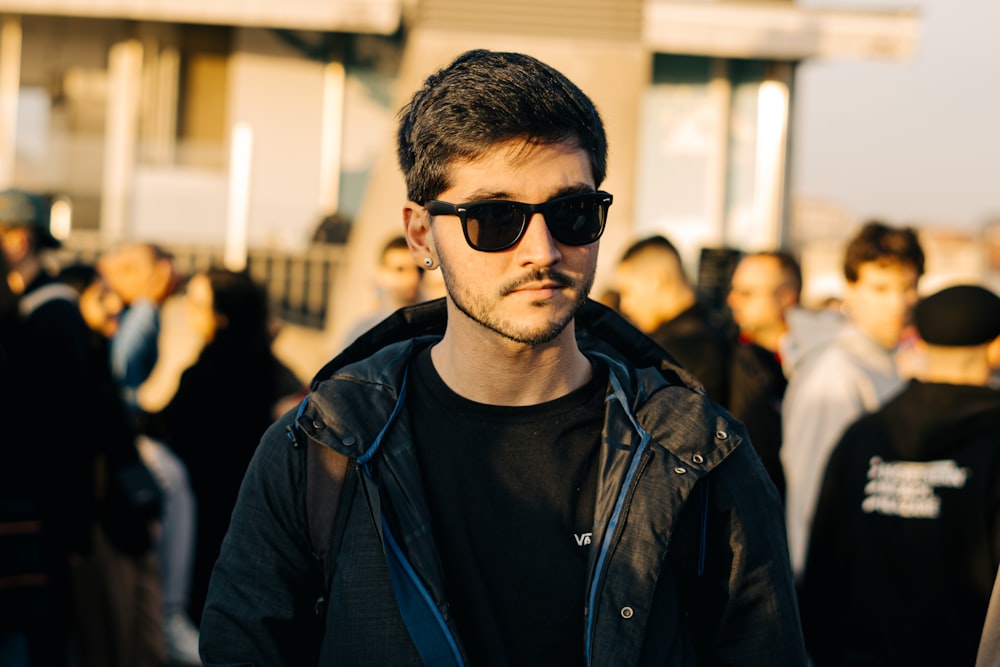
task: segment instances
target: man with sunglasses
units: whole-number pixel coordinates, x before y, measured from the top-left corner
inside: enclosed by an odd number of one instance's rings
[[[399,311],[363,335],[317,374],[306,402],[271,428],[250,465],[214,575],[200,633],[205,664],[494,665],[668,664],[805,665],[805,660],[779,500],[740,424],[709,400],[695,380],[622,317],[588,299],[612,196],[598,189],[605,176],[607,148],[602,121],[592,102],[559,72],[527,55],[470,50],[427,80],[402,111],[397,154],[408,185],[402,225],[412,253],[421,266],[442,271],[447,297]],[[309,454],[324,446],[349,463],[329,544],[317,544],[309,526],[313,477]],[[330,583],[324,584],[323,553],[328,549]]]

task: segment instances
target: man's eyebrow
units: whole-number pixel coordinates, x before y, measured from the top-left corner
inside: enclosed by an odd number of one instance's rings
[[[479,190],[472,193],[463,199],[463,203],[473,203],[483,201],[495,200],[516,201],[508,191],[499,191]],[[569,195],[595,192],[595,187],[584,183],[567,185],[560,188],[553,193],[547,200]]]

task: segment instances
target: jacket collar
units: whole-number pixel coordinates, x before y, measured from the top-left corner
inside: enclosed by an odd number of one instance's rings
[[[593,350],[600,351],[613,358],[619,359],[636,368],[655,367],[671,383],[700,389],[700,384],[696,378],[681,368],[674,358],[654,341],[629,323],[615,311],[595,301],[587,299],[575,318],[578,342],[583,351]],[[446,299],[442,298],[399,309],[359,337],[349,346],[325,365],[314,377],[311,383],[313,389],[336,372],[356,362],[372,357],[387,346],[417,338],[443,336],[447,320]]]
[[[709,468],[723,459],[741,439],[732,430],[732,419],[719,414],[704,397],[699,382],[675,362],[666,351],[612,310],[594,301],[587,301],[575,318],[578,339],[583,352],[603,358],[614,378],[613,399],[619,401],[635,427],[617,434],[622,444],[648,433],[653,442],[664,444],[677,457],[699,468]],[[300,426],[312,437],[350,457],[362,457],[389,426],[400,405],[408,363],[416,353],[440,339],[447,323],[444,298],[398,310],[361,336],[317,373],[311,383],[310,404],[299,420]],[[652,395],[671,387],[680,391],[672,391],[670,401],[648,401]],[[715,442],[705,442],[704,427],[706,423],[715,425]],[[689,437],[697,431],[702,437]]]

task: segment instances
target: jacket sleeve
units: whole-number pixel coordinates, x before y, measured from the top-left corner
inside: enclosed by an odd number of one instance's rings
[[[212,574],[200,631],[200,653],[205,666],[239,666],[306,665],[315,664],[322,636],[322,621],[315,611],[317,598],[322,594],[322,575],[312,554],[305,508],[306,446],[292,441],[286,428],[294,423],[293,410],[274,423],[265,434],[246,472],[228,530]]]
[[[795,587],[791,572],[780,500],[749,441],[743,444],[706,479],[708,486],[700,491],[711,497],[707,523],[705,568],[708,582],[719,582],[721,591],[700,591],[704,598],[721,597],[720,606],[703,619],[704,627],[699,632],[711,633],[703,645],[707,650],[698,657],[704,664],[741,666],[758,665],[806,666],[807,662]],[[705,600],[711,610],[714,603]]]

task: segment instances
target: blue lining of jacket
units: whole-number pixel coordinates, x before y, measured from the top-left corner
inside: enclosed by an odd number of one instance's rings
[[[389,526],[383,515],[380,519],[388,548],[386,552],[390,576],[403,619],[423,663],[429,665],[452,665],[463,666],[464,662],[456,641],[429,594],[393,537]],[[420,602],[431,611],[430,619],[420,612]]]
[[[380,447],[385,436],[389,429],[394,423],[404,406],[408,388],[408,382],[409,364],[404,369],[403,377],[400,384],[400,392],[395,405],[385,424],[377,436],[372,446],[361,456],[356,459],[359,466],[364,466],[366,474],[370,477],[370,472],[368,468],[368,464],[376,452]]]
[[[591,664],[592,656],[592,634],[596,608],[597,590],[608,554],[609,544],[613,538],[632,482],[651,437],[639,424],[625,401],[624,392],[618,379],[613,371],[609,373],[609,379],[614,389],[614,397],[622,406],[629,419],[641,437],[625,477],[606,530],[596,562],[595,569],[588,598],[586,627],[585,632],[585,658],[587,665]]]
[[[430,665],[465,665],[456,640],[450,631],[445,620],[425,587],[407,559],[392,532],[383,512],[379,518],[386,545],[385,550],[390,577],[402,617],[416,649],[424,663]],[[391,413],[372,445],[357,461],[368,478],[372,478],[370,466],[371,460],[380,447],[386,435],[405,405],[407,395],[409,366],[406,366],[401,383],[399,395]],[[424,607],[430,612],[430,618],[421,612]]]
[[[614,390],[613,398],[620,403],[626,415],[641,438],[631,462],[606,530],[597,559],[588,599],[585,635],[585,656],[586,664],[591,664],[592,656],[592,637],[596,606],[597,586],[606,561],[610,542],[613,537],[633,479],[640,464],[651,437],[641,426],[626,401],[625,394],[618,378],[613,371],[608,376]],[[701,487],[702,507],[701,528],[699,542],[699,554],[697,572],[698,576],[703,576],[707,547],[707,530],[709,510],[709,481],[706,476]]]

